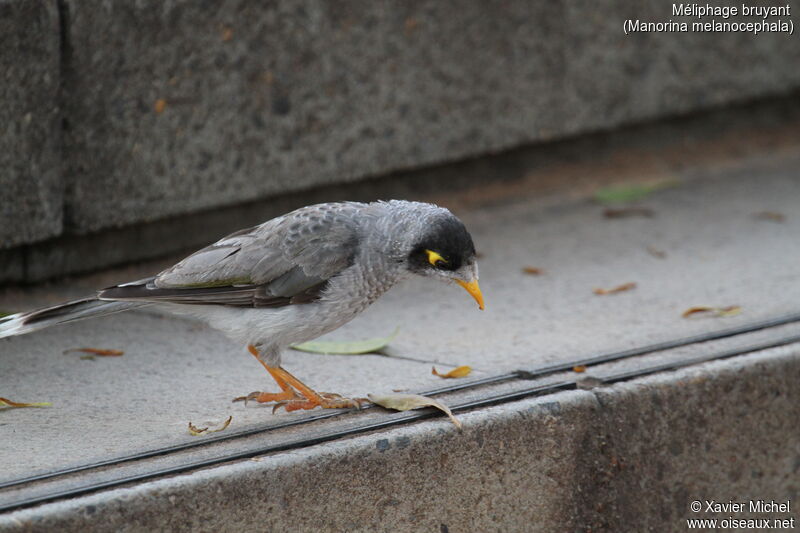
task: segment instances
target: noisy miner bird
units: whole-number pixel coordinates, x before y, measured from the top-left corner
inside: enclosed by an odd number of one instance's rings
[[[58,324],[105,315],[148,305],[161,305],[165,310],[193,315],[246,346],[276,381],[281,392],[255,392],[239,399],[274,402],[288,411],[299,409],[357,407],[360,402],[333,393],[317,393],[280,366],[282,350],[293,344],[304,342],[336,329],[354,318],[395,284],[413,274],[463,286],[483,310],[483,298],[478,282],[478,270],[473,242],[463,223],[448,210],[432,204],[395,200],[369,203],[343,202],[308,206],[232,234],[195,253],[155,276],[105,289],[91,297],[0,319],[0,338],[24,334]]]

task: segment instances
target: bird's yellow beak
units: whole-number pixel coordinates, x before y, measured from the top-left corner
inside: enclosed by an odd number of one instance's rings
[[[484,303],[482,294],[477,279],[473,279],[473,280],[469,282],[465,282],[460,280],[455,281],[466,290],[475,300],[478,304],[480,309],[483,310],[484,308]]]

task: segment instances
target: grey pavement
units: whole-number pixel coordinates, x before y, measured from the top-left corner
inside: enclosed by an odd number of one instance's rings
[[[460,211],[478,246],[486,310],[481,312],[463,290],[419,279],[397,287],[356,320],[326,337],[341,340],[380,336],[401,328],[384,355],[332,356],[287,352],[284,366],[316,388],[358,396],[395,390],[425,391],[445,384],[429,371],[467,364],[476,368],[471,380],[745,324],[798,311],[800,233],[800,151],[786,149],[743,158],[722,168],[688,168],[667,177],[676,183],[636,203],[653,211],[651,217],[604,218],[603,207],[586,198],[541,201],[531,197],[500,200]],[[546,511],[529,511],[544,532],[548,523],[589,523],[603,512],[587,508],[582,516],[574,514],[582,497],[599,506],[597,497],[582,496],[588,470],[562,464],[582,454],[603,454],[599,434],[608,431],[622,448],[636,446],[617,433],[628,423],[631,437],[642,439],[655,424],[654,441],[669,447],[653,453],[670,474],[660,480],[645,450],[630,451],[660,490],[686,468],[661,456],[684,460],[695,445],[728,453],[727,443],[693,429],[685,441],[669,432],[678,415],[703,406],[703,387],[720,414],[719,422],[704,414],[701,420],[729,438],[734,429],[752,437],[754,423],[765,420],[763,449],[776,457],[754,460],[751,467],[769,478],[752,484],[727,472],[726,499],[741,487],[798,492],[787,473],[800,455],[786,420],[796,416],[796,396],[797,348],[790,346],[724,363],[714,363],[632,384],[617,385],[604,392],[562,392],[554,402],[569,406],[555,415],[536,408],[552,400],[536,399],[465,414],[466,447],[445,419],[264,457],[265,464],[244,462],[114,493],[153,510],[128,528],[143,531],[164,508],[148,499],[200,483],[206,490],[259,492],[254,478],[235,490],[225,483],[273,472],[263,497],[283,511],[295,505],[284,484],[308,487],[311,457],[325,465],[321,488],[346,483],[355,502],[367,488],[361,476],[346,480],[344,465],[374,469],[376,440],[395,442],[408,432],[421,436],[409,450],[399,447],[398,454],[431,452],[448,473],[463,463],[470,476],[490,467],[489,479],[466,486],[464,503],[482,496],[475,484],[524,486]],[[270,407],[229,403],[232,397],[274,386],[247,351],[199,323],[147,309],[70,325],[23,337],[0,340],[0,395],[19,401],[51,401],[52,408],[0,410],[0,439],[5,454],[0,482],[199,439],[187,434],[186,423],[218,422],[233,414],[229,433],[310,416],[303,413],[270,413]],[[769,331],[677,349],[587,370],[587,375],[601,375],[704,354],[800,332],[792,323]],[[13,527],[13,519],[74,520],[90,506],[106,509],[121,524],[126,519],[108,494],[104,493],[0,518],[0,527]],[[137,273],[134,268],[75,280],[70,286],[7,292],[0,307],[8,310],[87,292],[87,285]],[[374,420],[391,415],[374,409],[276,432],[269,440],[300,438],[359,420]],[[391,493],[391,483],[427,490],[396,454],[378,492]],[[708,494],[717,473],[702,483],[675,489],[666,516],[675,521],[692,494]],[[441,515],[456,524],[500,523],[514,508],[504,499],[487,516],[458,518],[451,509]],[[720,318],[682,318],[684,309],[701,305],[742,307],[740,315]],[[84,346],[125,350],[125,356],[84,360],[61,351]],[[522,436],[504,422],[492,438],[492,419],[528,419],[537,437]],[[790,405],[771,419],[759,419],[757,400],[741,405],[739,396]],[[448,403],[524,386],[520,382],[446,396]],[[132,466],[136,473],[202,456],[200,452]],[[569,492],[572,512],[556,513],[557,502],[545,495],[551,483],[560,498]],[[663,396],[673,414],[635,396],[637,390]],[[448,474],[439,472],[438,501],[457,502],[439,491],[455,490]],[[493,448],[470,464],[470,446],[486,438]],[[374,530],[375,516],[352,516],[353,530]],[[592,289],[609,288],[631,281],[636,289],[600,297]],[[406,494],[385,505],[401,514],[413,506]],[[229,524],[247,523],[253,516],[241,516],[226,502]],[[517,447],[528,437],[543,456],[536,459]],[[511,464],[521,460],[532,479],[518,479]],[[253,439],[218,447],[223,451],[254,446]],[[308,530],[320,523],[303,521],[293,511],[284,513]],[[611,406],[599,416],[591,406],[605,397]],[[663,180],[663,174],[642,172],[638,182]],[[409,530],[412,519],[396,518],[390,523]],[[525,265],[542,268],[540,277],[522,273]],[[182,512],[191,507],[180,494],[174,498]],[[757,215],[765,212],[782,214],[782,222]],[[725,412],[725,391],[737,400]],[[24,494],[0,491],[0,501]],[[280,530],[280,519],[271,516],[266,523]],[[496,440],[509,430],[507,449]],[[783,434],[785,449],[770,447]],[[334,512],[330,524],[348,524]],[[784,395],[772,397],[758,382]],[[329,504],[341,510],[339,494]],[[609,511],[612,521],[628,515]],[[435,459],[421,458],[419,469]],[[432,509],[415,510],[428,518]],[[629,416],[642,416],[639,427]],[[189,521],[204,529],[197,516]]]

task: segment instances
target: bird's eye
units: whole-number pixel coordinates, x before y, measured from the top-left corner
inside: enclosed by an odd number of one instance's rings
[[[427,254],[429,263],[433,266],[437,268],[443,267],[443,266],[448,264],[448,261],[438,253],[434,251],[430,250],[425,250],[426,254]]]

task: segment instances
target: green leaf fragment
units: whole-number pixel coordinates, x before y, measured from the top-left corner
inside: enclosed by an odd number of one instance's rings
[[[676,180],[666,180],[655,183],[619,185],[603,187],[595,191],[594,195],[594,199],[600,203],[605,204],[621,204],[634,202],[640,200],[657,191],[663,189],[676,186],[679,182]]]
[[[386,347],[398,334],[400,328],[396,328],[394,332],[388,337],[383,337],[352,341],[311,341],[291,346],[291,348],[300,351],[330,355],[358,355],[362,354],[375,353]]]

